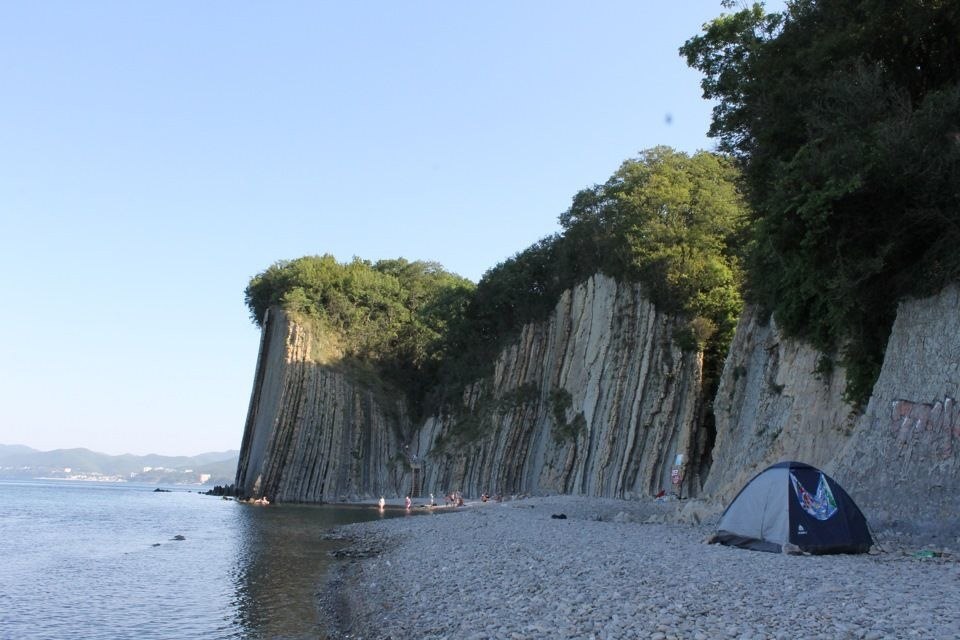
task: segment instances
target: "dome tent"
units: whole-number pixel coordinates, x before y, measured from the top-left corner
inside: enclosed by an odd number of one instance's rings
[[[786,545],[795,545],[800,551],[816,554],[843,553],[867,553],[873,543],[865,518],[860,510],[844,489],[831,478],[818,469],[805,463],[788,461],[774,464],[758,474],[745,485],[719,518],[717,531],[710,541],[761,551],[782,552]]]

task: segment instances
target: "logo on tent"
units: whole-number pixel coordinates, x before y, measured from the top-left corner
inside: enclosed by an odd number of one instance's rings
[[[815,497],[811,495],[802,485],[791,471],[790,477],[793,488],[800,505],[807,513],[818,520],[825,521],[834,515],[838,510],[837,503],[823,474],[819,473],[819,480]]]

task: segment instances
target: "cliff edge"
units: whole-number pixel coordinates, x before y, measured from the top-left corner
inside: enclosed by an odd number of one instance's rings
[[[921,534],[960,534],[956,514],[960,508],[960,408],[956,399],[960,385],[960,288],[952,285],[933,297],[901,302],[887,347],[881,373],[863,413],[856,411],[843,400],[844,369],[823,367],[824,355],[803,343],[782,336],[774,320],[766,320],[752,307],[744,313],[727,357],[714,404],[717,433],[713,467],[703,492],[726,503],[753,475],[775,461],[795,459],[823,468],[840,482],[860,506],[872,524]]]
[[[282,501],[310,502],[431,493],[568,493],[612,497],[652,494],[671,485],[671,467],[678,452],[687,460],[700,459],[703,442],[697,429],[701,398],[701,355],[682,351],[673,341],[681,323],[655,309],[637,285],[622,285],[607,276],[597,275],[562,295],[548,321],[524,326],[518,338],[500,353],[492,376],[474,383],[463,390],[462,403],[412,426],[399,396],[371,387],[334,362],[321,363],[310,357],[316,330],[274,307],[267,316],[235,484],[244,495]],[[699,477],[694,472],[685,480],[689,488],[699,487]]]
[[[905,301],[900,305],[878,381],[862,413],[844,402],[845,372],[810,346],[783,336],[774,320],[749,307],[742,315],[712,405],[716,436],[706,426],[701,354],[681,350],[674,339],[681,324],[653,307],[640,288],[599,274],[563,294],[547,321],[528,324],[497,357],[493,374],[464,388],[460,403],[413,425],[401,396],[336,363],[311,358],[317,329],[272,308],[265,325],[237,474],[237,487],[244,495],[288,502],[318,502],[413,494],[569,494],[623,498],[652,495],[673,488],[671,473],[678,454],[684,457],[683,493],[728,502],[751,476],[778,460],[797,459],[823,468],[843,484],[874,524],[919,532],[942,532],[957,527],[954,515],[960,507],[960,288],[953,286],[930,298]]]

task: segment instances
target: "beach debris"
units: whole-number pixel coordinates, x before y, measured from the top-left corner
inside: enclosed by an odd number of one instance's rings
[[[342,549],[333,550],[328,552],[328,556],[339,559],[361,559],[379,556],[381,552],[381,549],[371,546],[355,546]]]
[[[566,514],[562,513],[558,514],[552,514],[551,517],[553,519],[567,519],[567,518]]]
[[[803,555],[803,550],[797,545],[787,542],[782,544],[781,550],[783,554],[790,555]]]
[[[186,539],[185,536],[184,536],[180,534],[176,534],[172,539],[172,540],[177,541],[182,541]]]

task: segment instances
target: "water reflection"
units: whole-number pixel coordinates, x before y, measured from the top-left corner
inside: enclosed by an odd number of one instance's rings
[[[236,557],[232,578],[235,590],[232,606],[236,616],[236,624],[251,638],[323,638],[325,625],[318,615],[317,592],[331,561],[328,553],[344,543],[322,539],[324,532],[330,528],[342,524],[409,515],[405,510],[388,508],[382,511],[375,505],[339,506],[319,505],[280,505],[267,508],[236,504]]]

